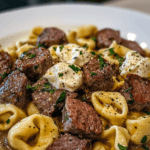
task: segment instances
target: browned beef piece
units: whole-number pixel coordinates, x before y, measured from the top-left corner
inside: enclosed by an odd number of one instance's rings
[[[100,61],[99,59],[95,57],[96,58],[91,59],[88,63],[83,66],[83,70],[85,78],[85,84],[89,87],[90,91],[102,90],[105,91],[111,91],[113,87],[114,84],[113,79],[112,77],[114,72],[113,70],[114,66],[113,68],[110,64],[106,63],[105,62],[104,67],[101,67],[100,65]],[[104,62],[106,61],[104,60],[103,60]]]
[[[105,48],[109,47],[114,40],[119,44],[121,41],[120,32],[119,31],[115,31],[115,30],[108,28],[104,28],[106,29],[103,29],[99,31],[98,31],[96,39],[97,43],[97,48]]]
[[[28,51],[23,53],[20,58],[17,59],[15,63],[15,68],[20,70],[21,72],[25,73],[28,77],[29,79],[34,80],[39,79],[52,65],[52,58],[51,58],[49,50],[39,47],[41,48],[39,48],[35,47],[37,48],[33,48]]]
[[[57,141],[56,141],[51,145],[46,149],[48,150],[92,150],[92,146],[90,140],[86,139],[80,139],[76,136],[74,136],[68,133],[66,133],[63,135],[61,134],[58,139]]]
[[[64,109],[63,107],[62,116],[63,116],[62,119],[64,130],[65,132],[69,132],[73,134],[78,134],[79,137],[83,138],[83,137],[91,139],[99,139],[100,135],[102,132],[102,122],[97,113],[93,108],[93,107],[89,105],[85,102],[80,102],[79,100],[68,97],[66,100],[65,105]]]
[[[6,76],[12,71],[12,66],[13,62],[11,56],[6,52],[0,52],[0,84]]]
[[[146,52],[140,47],[138,43],[134,41],[130,41],[128,40],[122,39],[121,44],[122,45],[130,49],[137,51],[140,55],[145,56],[146,56]]]
[[[15,72],[14,70],[11,74],[10,73],[6,79],[4,79],[4,80],[0,86],[0,101],[1,105],[3,103],[10,103],[15,105],[22,109],[26,108],[26,106],[29,100],[29,94],[30,94],[28,90],[27,92],[26,86],[30,83],[28,79],[25,74],[20,72],[17,69]]]
[[[52,115],[54,111],[58,109],[59,111],[64,105],[65,99],[61,102],[57,104],[56,103],[56,102],[62,93],[63,92],[65,91],[66,93],[66,94],[65,98],[69,96],[70,97],[76,98],[78,94],[76,93],[66,92],[68,91],[58,89],[59,90],[54,89],[50,84],[47,79],[41,79],[43,80],[38,80],[32,87],[36,88],[35,89],[35,91],[33,88],[32,98],[33,102],[37,107],[40,112],[41,113],[45,115],[50,116]]]
[[[43,45],[48,48],[49,47],[53,45],[58,45],[67,43],[67,40],[65,32],[64,32],[61,30],[55,27],[50,27],[52,28],[45,28],[43,32],[39,35],[37,42],[37,45],[41,44],[41,45],[45,44]]]
[[[142,110],[146,107],[150,106],[150,80],[147,79],[134,74],[128,74],[125,80],[125,82],[121,88],[119,90],[120,93],[124,96],[127,101],[130,111],[131,110],[141,111]]]

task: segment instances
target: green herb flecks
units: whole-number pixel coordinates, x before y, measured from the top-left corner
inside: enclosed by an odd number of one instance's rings
[[[45,43],[41,44],[39,44],[38,47],[39,49],[41,47],[46,48]]]
[[[60,53],[64,47],[64,45],[60,45],[59,49],[60,47]]]
[[[83,103],[84,102],[88,99],[84,96],[82,98]]]
[[[28,52],[24,51],[23,54],[26,55],[27,55]]]
[[[91,37],[92,40],[96,42],[96,38],[95,37]]]
[[[32,85],[27,85],[26,88],[27,89],[33,90],[32,91],[37,89],[38,87],[38,85],[34,87],[30,86]]]
[[[34,65],[34,70],[37,70],[38,68],[38,66],[36,65]]]
[[[3,79],[4,79],[9,75],[6,73],[2,74],[0,74],[0,75],[2,78]]]
[[[67,113],[65,116],[65,120],[68,120],[69,119]]]
[[[54,47],[53,48],[56,52],[56,47]]]
[[[149,115],[150,115],[150,112],[149,111],[145,111],[146,114]]]
[[[64,91],[63,91],[60,96],[56,102],[57,105],[59,103],[65,101],[66,92]]]
[[[6,122],[8,125],[10,123],[10,119],[9,118]]]
[[[127,150],[127,147],[123,146],[122,145],[118,143],[118,146],[120,150]]]
[[[95,52],[91,52],[92,55],[96,55],[96,53]]]
[[[142,138],[141,143],[144,143],[142,144],[146,143],[147,139],[147,136],[146,135]]]
[[[150,150],[149,149],[146,145],[142,145],[142,148],[146,150]]]
[[[100,63],[100,67],[101,66],[100,70],[104,70],[102,69],[108,64],[105,63],[103,58],[101,56],[103,55],[100,54],[98,59]]]
[[[105,128],[105,130],[109,129],[109,125],[106,125]]]
[[[80,51],[80,55],[83,55],[82,51]]]
[[[36,57],[36,53],[34,54],[32,54],[28,55],[28,58],[31,59],[35,57]]]
[[[128,100],[127,103],[130,104],[134,104],[134,99],[132,100]]]
[[[79,57],[75,57],[72,59],[77,59]]]
[[[82,47],[88,49],[88,45],[86,44]]]
[[[59,77],[62,77],[63,75],[63,73],[61,73],[60,72]]]
[[[78,73],[79,70],[80,72],[80,68],[77,67],[73,65],[69,65],[70,68],[77,73]]]
[[[98,74],[91,71],[90,72],[91,76],[97,75]]]
[[[124,90],[124,92],[127,92],[131,90],[133,88],[131,87],[127,88],[129,89]]]

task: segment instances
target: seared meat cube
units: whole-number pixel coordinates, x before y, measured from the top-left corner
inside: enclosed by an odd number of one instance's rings
[[[119,44],[121,41],[120,32],[118,31],[116,31],[112,29],[106,28],[107,29],[103,29],[99,31],[98,31],[96,39],[97,43],[97,48],[101,49],[99,48],[105,48],[109,47],[114,40]]]
[[[134,74],[128,74],[125,80],[125,82],[121,87],[119,90],[119,91],[125,98],[126,99],[130,110],[133,110],[140,111],[149,106],[150,106],[150,80],[147,79]]]
[[[6,52],[0,52],[0,83],[2,83],[3,79],[11,72],[12,68],[13,61],[12,60],[11,56]]]
[[[30,83],[28,79],[25,74],[20,72],[18,71],[19,70],[15,71],[8,75],[8,77],[4,80],[0,86],[0,101],[1,105],[3,103],[10,103],[15,105],[22,109],[26,108],[26,106],[29,100],[29,94],[30,94],[28,90],[27,92],[26,86]]]
[[[95,58],[94,58],[92,59],[88,62],[88,63],[83,66],[83,70],[85,77],[85,84],[89,87],[90,91],[102,90],[105,91],[111,91],[113,87],[114,83],[113,78],[112,79],[113,73],[114,73],[113,68],[110,64],[106,63],[105,64],[105,60],[103,60],[104,62],[103,66],[104,67],[100,66],[100,62],[99,59]]]
[[[129,40],[122,39],[121,44],[122,45],[132,50],[133,50],[137,51],[140,55],[145,56],[146,56],[146,52],[139,46],[137,42],[133,41],[129,41]]]
[[[58,45],[67,43],[67,40],[65,32],[64,32],[61,30],[55,27],[50,27],[52,28],[45,28],[43,32],[39,35],[37,42],[37,45],[41,44],[42,45],[43,45],[48,48],[49,47],[53,45]]]
[[[66,100],[65,105],[64,109],[63,107],[62,115],[63,115],[62,119],[64,130],[65,132],[69,132],[73,134],[78,134],[79,137],[84,138],[82,137],[93,139],[99,139],[100,135],[102,132],[102,122],[98,115],[98,114],[91,106],[84,102],[80,102],[79,100],[68,97]]]
[[[76,93],[67,92],[64,90],[57,89],[59,90],[54,89],[50,83],[49,83],[47,79],[41,79],[43,80],[38,80],[32,87],[33,91],[34,90],[32,94],[32,98],[33,102],[37,107],[40,112],[41,113],[45,115],[50,116],[52,115],[54,111],[58,109],[59,111],[64,105],[65,99],[68,95],[69,96],[73,98],[76,98],[78,94]],[[62,93],[66,92],[64,93],[67,93],[64,95],[64,99],[58,103],[56,103]],[[63,96],[62,97],[63,99]]]
[[[51,145],[46,149],[48,150],[92,150],[92,146],[90,140],[86,139],[80,139],[76,136],[71,135],[71,134],[66,133],[63,135],[61,134],[58,139],[57,141],[56,141]]]
[[[17,69],[24,73],[28,76],[29,79],[34,80],[38,79],[43,75],[45,74],[48,69],[52,66],[52,58],[51,58],[49,50],[39,47],[41,48],[39,48],[35,47],[37,48],[33,48],[28,51],[23,53],[20,58],[17,59],[15,63],[15,69]]]

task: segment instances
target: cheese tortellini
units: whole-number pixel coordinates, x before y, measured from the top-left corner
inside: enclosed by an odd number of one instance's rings
[[[16,106],[11,104],[0,104],[0,131],[8,130],[9,129],[15,124],[22,119],[26,117],[26,115],[23,110],[22,110]]]
[[[59,134],[57,126],[54,124],[53,119],[47,116],[40,115],[38,114],[34,114],[36,115],[32,115],[22,120],[14,126],[9,130],[7,140],[8,138],[9,145],[13,148],[17,150],[45,150],[49,145],[53,143],[53,141],[57,139]]]
[[[120,147],[124,147],[126,148],[128,147],[129,139],[130,141],[130,136],[127,130],[128,129],[126,129],[122,127],[117,126],[113,126],[107,130],[105,130],[103,131],[101,136],[99,137],[103,140],[105,141],[103,142],[96,142],[94,145],[94,146],[93,150],[120,150]]]
[[[91,38],[94,37],[95,37],[98,30],[96,26],[92,25],[84,25],[82,26],[81,26],[70,31],[67,35],[68,42],[71,43],[77,44],[81,46],[84,46],[86,44],[88,45],[89,49],[95,49],[96,47],[96,42]]]
[[[33,103],[34,102],[30,102],[27,106],[26,111],[28,116],[35,114],[40,114],[39,110],[37,108]]]
[[[145,136],[146,140],[146,141],[143,142],[145,143],[150,141],[150,116],[141,116],[137,117],[139,116],[136,117],[127,119],[126,122],[126,127],[129,132],[131,136],[131,142],[135,144],[143,144],[142,141],[142,140]],[[134,113],[133,115],[135,116]]]
[[[99,114],[106,119],[113,125],[123,125],[124,122],[127,117],[128,109],[128,107],[125,99],[120,93],[116,92],[111,92],[97,91],[99,92],[94,92],[92,95],[92,102],[94,106],[94,107]]]

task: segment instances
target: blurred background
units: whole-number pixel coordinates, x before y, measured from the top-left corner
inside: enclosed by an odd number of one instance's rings
[[[0,13],[11,9],[21,8],[27,6],[32,6],[45,4],[49,4],[70,3],[87,3],[91,4],[108,5],[113,6],[122,7],[130,9],[133,9],[138,11],[142,11],[146,13],[150,13],[150,0],[0,0]]]

